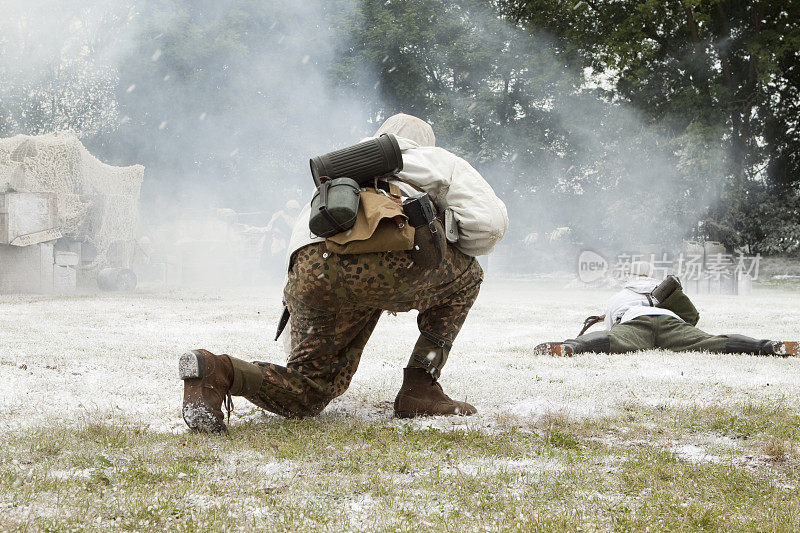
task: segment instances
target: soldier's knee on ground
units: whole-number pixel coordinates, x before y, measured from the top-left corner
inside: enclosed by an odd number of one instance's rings
[[[573,339],[569,339],[563,342],[573,348],[574,353],[596,352],[597,353],[610,353],[610,339],[606,332],[593,332],[585,334]]]
[[[262,408],[289,419],[299,419],[313,417],[321,413],[336,395],[322,393],[308,389],[296,390],[288,394],[275,393],[274,389],[267,387],[258,394],[246,397],[249,401]]]
[[[286,417],[299,419],[313,417],[321,413],[334,397],[335,396],[320,395],[312,399],[308,398],[301,402],[297,402],[287,407]]]

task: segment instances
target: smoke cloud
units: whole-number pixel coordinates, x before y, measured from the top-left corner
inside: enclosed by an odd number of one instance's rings
[[[393,67],[343,64],[341,54],[353,45],[342,21],[358,7],[351,1],[274,1],[255,4],[241,0],[186,2],[152,0],[144,2],[106,1],[6,0],[0,20],[0,125],[6,133],[42,133],[62,129],[76,130],[91,152],[110,164],[146,164],[147,170],[142,196],[144,230],[149,236],[171,234],[172,244],[191,233],[192,221],[218,215],[248,226],[266,226],[290,199],[304,204],[313,192],[307,158],[351,143],[373,132],[381,119],[398,110],[386,104],[383,71]],[[476,50],[498,48],[525,63],[512,74],[516,83],[539,83],[527,108],[510,110],[513,126],[497,123],[489,132],[477,131],[474,102],[491,87],[443,90],[438,112],[422,117],[433,124],[439,144],[460,153],[466,137],[479,136],[493,151],[468,157],[507,202],[512,225],[502,261],[508,269],[530,271],[554,268],[579,246],[601,247],[610,252],[650,245],[678,247],[680,237],[691,233],[714,196],[725,157],[703,133],[676,138],[644,122],[634,111],[606,98],[601,87],[564,91],[580,73],[567,67],[564,60],[553,53],[546,35],[530,36],[483,11],[469,19]],[[460,135],[442,134],[442,125],[463,124]],[[444,73],[453,71],[446,57],[433,57]],[[687,177],[700,172],[708,176],[701,187]],[[224,208],[254,214],[239,219]],[[704,151],[703,167],[697,167],[695,153]],[[532,140],[528,149],[518,150],[526,136]],[[333,84],[348,79],[347,88]],[[263,250],[264,242],[250,247]]]

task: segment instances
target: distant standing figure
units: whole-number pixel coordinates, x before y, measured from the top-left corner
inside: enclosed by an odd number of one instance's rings
[[[274,213],[270,219],[266,227],[266,231],[261,246],[261,260],[260,262],[262,270],[278,270],[283,264],[290,238],[295,224],[300,211],[300,204],[295,200],[290,200],[285,203],[284,208]]]

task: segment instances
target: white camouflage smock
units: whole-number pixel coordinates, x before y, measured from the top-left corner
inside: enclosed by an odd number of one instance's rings
[[[506,207],[479,173],[465,160],[440,147],[422,146],[411,140],[397,136],[403,159],[403,170],[396,175],[399,181],[395,181],[407,195],[419,194],[413,187],[429,194],[439,210],[450,211],[456,223],[457,240],[453,245],[468,256],[477,256],[489,253],[505,234],[508,227],[508,217]],[[310,201],[302,210],[294,227],[286,260],[287,265],[292,254],[302,247],[315,242],[324,242],[323,238],[316,237],[309,231]],[[403,186],[407,183],[414,187]]]
[[[655,315],[666,315],[681,319],[676,314],[669,310],[652,306],[651,301],[644,295],[651,293],[660,282],[654,278],[638,276],[630,279],[621,291],[612,297],[607,304],[604,326],[606,330],[610,330],[613,326],[630,321],[640,316]]]

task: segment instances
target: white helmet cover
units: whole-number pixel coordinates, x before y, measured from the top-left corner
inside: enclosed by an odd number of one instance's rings
[[[435,136],[432,127],[426,122],[414,116],[401,113],[392,116],[387,119],[376,132],[376,137],[384,133],[391,133],[396,135],[413,141],[422,146],[435,146]]]

